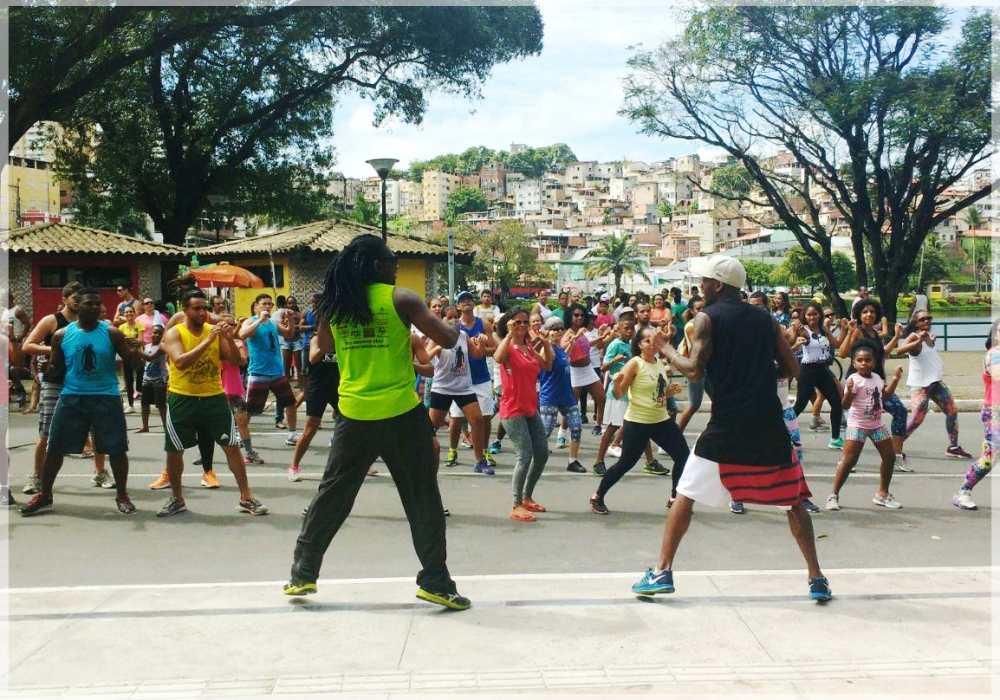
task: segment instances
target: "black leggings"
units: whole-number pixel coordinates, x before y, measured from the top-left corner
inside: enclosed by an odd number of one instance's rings
[[[666,451],[673,461],[671,495],[675,494],[677,486],[690,452],[682,433],[673,418],[653,424],[638,423],[627,420],[623,420],[622,433],[622,452],[618,461],[610,467],[602,478],[596,493],[602,497],[628,472],[633,468],[642,454],[648,441],[651,440]]]
[[[135,391],[141,394],[144,371],[144,363],[131,357],[128,361],[123,361],[123,372],[128,405],[133,407]]]
[[[840,439],[842,412],[841,397],[837,389],[836,381],[828,366],[824,363],[801,364],[800,372],[797,382],[797,393],[794,409],[796,416],[802,413],[809,401],[814,398],[816,388],[820,391],[831,406],[831,434],[833,439]]]

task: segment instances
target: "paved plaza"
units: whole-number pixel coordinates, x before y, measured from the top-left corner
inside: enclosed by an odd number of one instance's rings
[[[675,595],[638,599],[629,589],[657,556],[670,480],[633,471],[606,497],[610,516],[593,515],[586,500],[599,479],[565,472],[565,450],[554,450],[535,497],[550,509],[533,525],[508,521],[512,453],[506,444],[495,476],[473,475],[471,450],[460,450],[460,465],[439,475],[448,521],[449,564],[461,592],[474,602],[467,612],[446,611],[414,599],[417,563],[400,503],[383,464],[365,484],[351,516],[327,553],[317,595],[299,599],[281,595],[301,517],[320,477],[331,425],[324,423],[303,466],[304,482],[288,483],[284,473],[291,450],[266,417],[251,424],[266,465],[250,468],[251,487],[272,512],[261,519],[237,512],[235,480],[221,467],[221,490],[202,489],[192,453],[186,454],[187,513],[163,520],[153,515],[169,494],[145,488],[163,468],[162,431],[131,436],[131,489],[139,514],[122,518],[114,509],[113,493],[90,486],[91,461],[69,458],[56,484],[54,509],[29,519],[8,510],[9,579],[7,629],[9,671],[4,678],[13,697],[160,698],[374,694],[379,698],[411,693],[765,694],[989,694],[995,656],[991,624],[997,570],[992,566],[992,515],[998,482],[990,477],[973,492],[979,511],[962,512],[950,505],[967,463],[943,456],[946,439],[943,416],[933,413],[906,446],[916,472],[894,476],[892,491],[905,507],[893,512],[872,505],[877,463],[870,445],[842,493],[843,511],[814,517],[819,555],[836,597],[826,606],[807,601],[805,567],[780,512],[751,505],[745,517],[699,507],[676,560]],[[830,489],[838,453],[826,449],[828,434],[804,433],[806,478],[821,505]],[[10,428],[13,484],[20,501],[34,443],[35,416],[13,415]],[[977,455],[982,426],[975,412],[960,415],[961,444]],[[590,466],[598,440],[586,433],[580,461]],[[707,416],[702,412],[688,429],[692,445]]]

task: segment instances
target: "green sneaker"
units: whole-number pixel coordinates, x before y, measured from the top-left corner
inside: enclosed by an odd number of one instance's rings
[[[300,596],[317,593],[317,587],[316,583],[297,583],[289,582],[284,585],[283,589],[284,595],[295,596]]]
[[[493,458],[491,454],[487,453],[483,456],[488,466],[496,468],[497,464],[496,460]]]
[[[458,455],[457,450],[449,449],[446,458],[444,466],[448,467],[452,467],[456,466],[458,459]]]
[[[670,474],[669,469],[668,469],[661,464],[655,458],[646,464],[643,469],[643,473],[647,474],[661,476]]]
[[[434,593],[421,588],[416,593],[417,598],[455,610],[465,610],[471,607],[471,601],[468,599],[456,593]]]

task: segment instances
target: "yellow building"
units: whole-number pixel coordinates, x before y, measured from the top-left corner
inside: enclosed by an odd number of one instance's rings
[[[18,156],[9,156],[7,164],[0,173],[0,226],[7,230],[53,221],[60,221],[60,185],[55,179],[51,163]]]
[[[308,306],[311,295],[322,291],[327,270],[336,254],[358,235],[368,234],[381,235],[380,229],[366,226],[354,222],[332,219],[292,228],[265,235],[239,239],[193,250],[202,266],[223,261],[251,270],[265,282],[265,289],[234,289],[230,294],[236,316],[249,315],[253,299],[261,292],[296,297],[302,310]],[[388,245],[398,256],[397,285],[411,289],[424,298],[432,291],[434,262],[447,262],[447,249],[418,238],[389,233]],[[456,262],[469,263],[474,254],[467,251],[456,251]],[[274,277],[272,282],[271,267],[273,261]]]
[[[451,174],[435,170],[423,171],[422,180],[422,206],[423,210],[422,221],[434,221],[443,219],[450,195],[463,184],[461,176]]]

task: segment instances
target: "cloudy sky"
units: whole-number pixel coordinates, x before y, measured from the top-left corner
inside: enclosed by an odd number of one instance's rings
[[[335,113],[335,145],[338,161],[336,168],[349,177],[369,177],[373,172],[365,161],[375,157],[393,157],[401,161],[397,167],[404,170],[411,160],[425,160],[447,153],[458,153],[472,146],[484,146],[496,150],[509,150],[511,143],[523,143],[537,147],[566,142],[579,159],[605,161],[629,158],[648,162],[697,152],[706,160],[717,154],[687,142],[662,140],[638,134],[635,126],[616,114],[623,104],[621,80],[626,74],[631,45],[641,45],[648,50],[680,34],[682,9],[694,3],[684,0],[633,0],[630,6],[582,6],[569,0],[536,0],[544,21],[543,52],[538,56],[496,67],[483,88],[483,99],[475,102],[444,95],[431,95],[423,124],[419,127],[388,121],[378,129],[372,126],[372,104],[353,95],[345,98]],[[941,4],[956,7],[978,4],[969,0],[946,0]]]
[[[388,122],[378,129],[372,127],[372,104],[355,96],[343,100],[335,115],[335,140],[339,169],[347,176],[367,177],[373,173],[365,161],[374,157],[394,157],[400,160],[398,167],[405,168],[411,160],[423,160],[481,145],[496,150],[509,150],[511,142],[538,147],[562,142],[568,144],[580,159],[605,161],[629,158],[648,161],[691,152],[690,144],[671,145],[636,133],[637,129],[615,113],[622,105],[621,79],[626,73],[626,62],[631,54],[628,47],[639,43],[650,49],[673,37],[678,30],[676,10],[658,3],[636,7],[574,7],[559,0],[537,0],[544,22],[543,50],[541,55],[496,67],[483,89],[483,100],[471,101],[440,94],[429,97],[429,108],[420,127]]]

